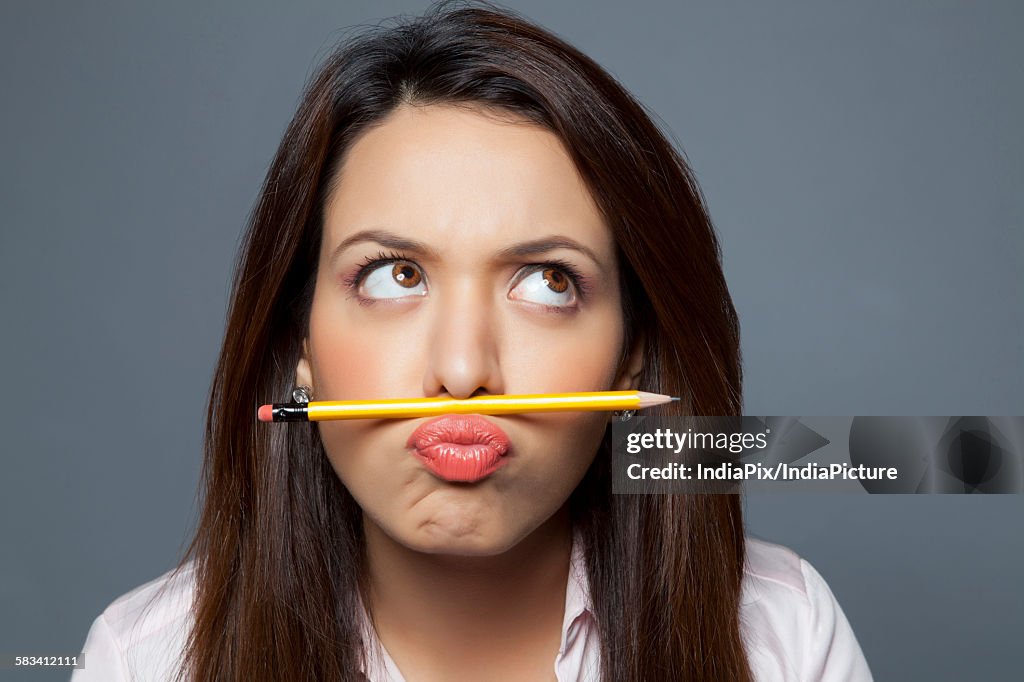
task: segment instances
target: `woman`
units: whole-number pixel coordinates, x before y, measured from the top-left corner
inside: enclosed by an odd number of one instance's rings
[[[326,400],[636,389],[681,396],[683,401],[652,410],[658,414],[736,415],[741,407],[738,325],[723,276],[716,237],[689,169],[632,97],[595,63],[552,35],[505,10],[441,5],[415,20],[365,34],[333,53],[311,82],[273,162],[246,235],[208,408],[203,513],[195,539],[179,569],[120,598],[98,618],[88,636],[82,679],[298,680],[736,680],[871,679],[856,640],[824,581],[807,562],[780,546],[745,539],[738,496],[611,495],[608,414],[598,412],[509,415],[441,426],[484,430],[503,449],[500,466],[451,470],[424,458],[422,437],[438,424],[424,419],[256,424],[257,406],[287,399],[297,385]]]

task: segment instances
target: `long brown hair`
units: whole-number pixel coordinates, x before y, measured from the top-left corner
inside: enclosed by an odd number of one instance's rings
[[[329,464],[315,424],[258,425],[256,407],[288,397],[307,327],[319,255],[323,206],[346,150],[359,134],[380,123],[399,105],[439,103],[482,106],[521,117],[558,135],[576,163],[618,245],[628,349],[634,333],[643,333],[645,367],[640,389],[685,397],[682,402],[656,409],[653,414],[738,415],[742,405],[738,323],[721,268],[719,247],[698,186],[684,161],[633,97],[596,63],[565,42],[513,12],[489,3],[441,2],[417,18],[404,17],[347,40],[315,73],[273,159],[240,249],[224,338],[208,401],[203,478],[205,497],[197,532],[180,566],[192,565],[196,581],[193,625],[179,673],[195,681],[361,680],[362,644],[358,628],[364,554],[360,509]],[[611,495],[609,438],[607,434],[592,466],[570,501],[574,524],[583,540],[594,608],[602,642],[602,676],[605,681],[698,680],[752,680],[740,632],[739,606],[744,550],[740,500],[736,495]]]

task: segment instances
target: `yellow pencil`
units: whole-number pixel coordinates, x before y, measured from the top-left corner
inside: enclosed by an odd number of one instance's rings
[[[308,403],[286,403],[261,406],[258,411],[258,420],[266,422],[311,421],[350,419],[411,418],[434,416],[445,414],[478,414],[491,415],[538,412],[636,410],[678,400],[680,398],[640,391],[617,391],[481,396],[465,399],[439,398],[327,401],[312,401]]]

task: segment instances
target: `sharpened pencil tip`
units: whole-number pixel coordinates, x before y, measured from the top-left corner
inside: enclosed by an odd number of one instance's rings
[[[675,401],[680,399],[668,395],[651,393],[649,392],[637,391],[640,398],[639,408],[642,409]]]
[[[679,397],[671,397],[671,401],[679,401],[682,399]]]

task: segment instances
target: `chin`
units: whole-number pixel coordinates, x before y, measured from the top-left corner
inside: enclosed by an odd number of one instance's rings
[[[430,554],[442,554],[464,556],[491,556],[501,554],[515,545],[516,537],[496,519],[481,519],[475,516],[467,516],[456,513],[447,513],[442,515],[435,515],[421,523],[402,543],[413,550]]]

